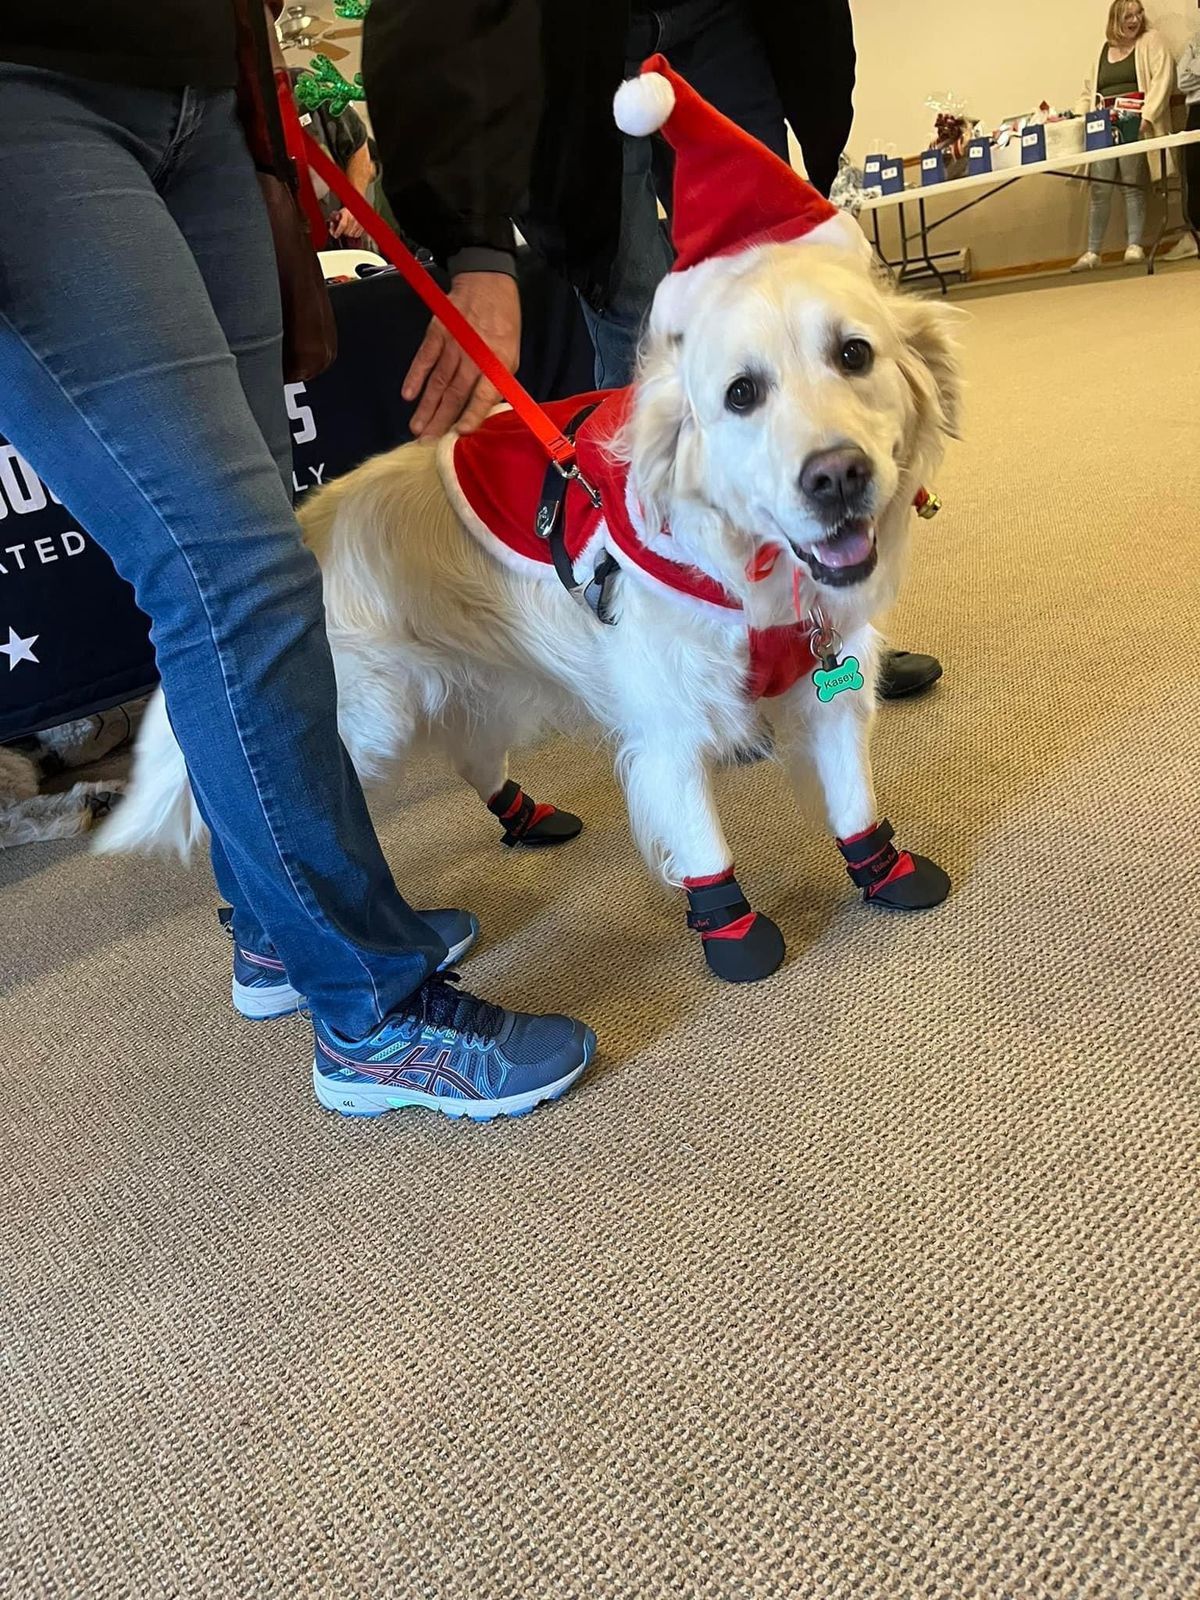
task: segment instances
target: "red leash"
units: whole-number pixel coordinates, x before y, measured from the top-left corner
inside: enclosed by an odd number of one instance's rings
[[[314,243],[319,250],[328,235],[312,186],[309,168],[317,174],[377,245],[381,252],[539,440],[558,469],[565,477],[576,477],[575,448],[513,374],[509,373],[479,333],[413,256],[396,233],[355,189],[319,145],[301,127],[287,75],[277,80],[288,153],[296,163],[303,210],[313,232],[315,211],[320,230],[314,232]]]
[[[399,273],[541,443],[563,477],[578,480],[598,508],[600,503],[596,490],[577,472],[575,447],[513,374],[509,373],[485,341],[394,232],[301,125],[288,74],[275,73],[287,151],[296,166],[301,202],[315,247],[319,252],[329,236],[311,180],[311,167],[379,247],[380,252]],[[941,509],[941,501],[933,492],[921,488],[913,502],[919,516],[930,519]]]

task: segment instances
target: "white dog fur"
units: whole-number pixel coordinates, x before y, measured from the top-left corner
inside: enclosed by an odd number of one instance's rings
[[[438,451],[410,444],[372,460],[303,502],[303,533],[322,566],[343,738],[365,783],[391,781],[415,737],[431,730],[484,802],[504,784],[508,748],[548,723],[561,727],[586,716],[612,739],[638,847],[669,884],[722,873],[732,860],[709,780],[714,763],[757,740],[763,711],[798,786],[815,764],[832,833],[847,838],[878,821],[869,755],[877,645],[872,619],[891,604],[900,581],[914,494],[930,477],[957,422],[958,375],[949,314],[941,305],[895,296],[853,252],[771,244],[729,261],[708,279],[683,337],[648,333],[639,366],[633,421],[619,443],[649,528],[670,525],[667,552],[708,572],[745,604],[746,617],[704,613],[627,571],[616,579],[616,626],[603,626],[552,577],[527,576],[501,564],[465,526],[445,488]],[[814,451],[849,444],[863,449],[874,467],[878,565],[854,587],[825,588],[801,565],[804,604],[818,603],[863,667],[865,688],[821,705],[807,676],[781,697],[754,703],[743,692],[747,619],[759,628],[794,621],[794,556],[825,536],[798,486],[801,466]],[[160,696],[149,711],[139,740],[131,793],[100,834],[99,849],[189,851],[204,835]],[[767,380],[767,400],[749,415],[734,414],[724,402],[731,381],[748,370]],[[868,340],[875,354],[869,374],[843,372],[837,353],[850,337]],[[764,542],[788,547],[769,580],[750,582],[746,564]]]

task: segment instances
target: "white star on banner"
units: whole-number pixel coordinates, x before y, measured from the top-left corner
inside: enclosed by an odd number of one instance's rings
[[[22,661],[39,664],[39,659],[33,652],[32,647],[41,635],[34,635],[24,639],[19,636],[10,625],[8,632],[8,644],[0,644],[0,652],[8,655],[10,672]]]

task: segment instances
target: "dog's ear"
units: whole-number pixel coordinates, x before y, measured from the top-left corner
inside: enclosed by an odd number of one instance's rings
[[[667,519],[671,501],[678,495],[687,458],[690,410],[680,375],[679,360],[681,340],[677,335],[651,333],[641,351],[634,408],[629,431],[630,477],[650,528]]]
[[[962,390],[959,348],[954,329],[965,317],[960,310],[935,302],[906,297],[895,299],[893,306],[903,349],[901,368],[919,407],[933,425],[953,438],[960,438]]]

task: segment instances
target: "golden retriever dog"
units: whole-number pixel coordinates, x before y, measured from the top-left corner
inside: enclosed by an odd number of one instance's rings
[[[814,767],[832,832],[865,899],[906,909],[937,903],[950,887],[940,868],[894,848],[876,805],[870,751],[878,638],[872,621],[896,598],[914,506],[958,420],[959,375],[948,310],[894,293],[877,279],[863,253],[814,245],[766,244],[707,271],[692,290],[684,332],[650,325],[618,428],[594,442],[590,459],[608,463],[603,502],[574,558],[574,586],[492,537],[455,473],[456,440],[396,448],[305,499],[300,522],[323,573],[343,739],[365,783],[392,782],[415,738],[431,733],[485,804],[506,792],[508,749],[546,725],[570,729],[585,720],[611,740],[635,840],[655,874],[688,892],[689,918],[712,970],[733,981],[766,977],[785,953],[779,929],[751,907],[732,873],[733,858],[712,791],[715,765],[760,741],[764,714],[778,755],[800,786]],[[130,793],[101,836],[101,849],[188,851],[204,834],[160,697],[143,726]],[[682,592],[661,578],[665,563],[689,576]],[[584,489],[572,485],[567,498],[589,509]],[[596,616],[595,587],[603,587],[603,622]]]

